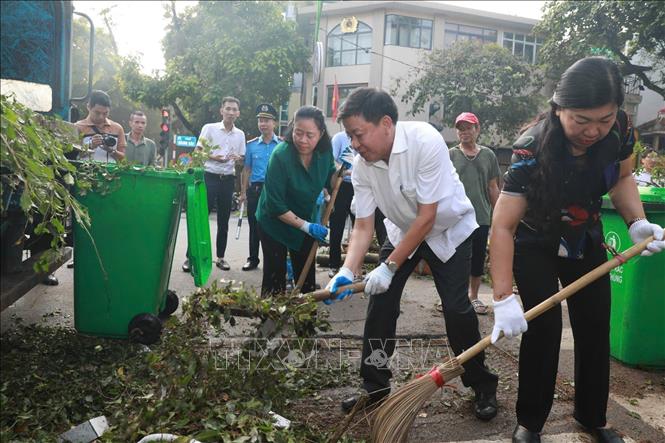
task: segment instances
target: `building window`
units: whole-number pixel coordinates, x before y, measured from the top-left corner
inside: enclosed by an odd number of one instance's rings
[[[297,72],[293,74],[293,78],[290,86],[290,90],[292,93],[296,93],[301,91],[303,86],[303,73],[301,72]]]
[[[372,29],[361,21],[358,25],[356,32],[343,34],[339,24],[328,34],[327,43],[327,67],[366,64],[370,63],[371,56],[370,52],[371,46]]]
[[[503,42],[503,46],[510,51],[517,57],[523,58],[528,62],[535,65],[538,61],[538,52],[539,48],[542,44],[542,39],[529,35],[508,32],[504,32]]]
[[[352,84],[338,85],[339,95],[339,105],[341,106],[347,98],[355,89],[368,86],[368,83],[363,83],[359,84]],[[326,114],[328,117],[332,117],[332,101],[334,85],[327,85],[327,97]]]
[[[446,23],[444,37],[444,46],[448,47],[457,41],[464,40],[475,40],[484,43],[497,43],[497,30],[473,26],[464,25],[452,23]]]
[[[432,37],[433,21],[425,19],[390,14],[386,16],[384,44],[423,49],[431,49],[432,45]]]

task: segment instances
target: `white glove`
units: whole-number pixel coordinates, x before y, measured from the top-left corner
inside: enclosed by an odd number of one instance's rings
[[[634,222],[629,229],[629,235],[634,244],[638,244],[650,236],[654,236],[654,240],[647,244],[646,249],[640,254],[643,256],[649,256],[662,251],[665,249],[664,232],[663,228],[656,224],[650,223],[645,219]]]
[[[491,343],[494,343],[498,340],[500,332],[503,331],[505,337],[509,338],[513,338],[526,331],[528,327],[522,308],[518,302],[515,293],[500,301],[493,301],[493,305],[495,320],[491,336]]]
[[[366,285],[364,291],[368,295],[380,294],[387,291],[393,278],[394,274],[385,263],[382,263],[367,275],[364,280]]]

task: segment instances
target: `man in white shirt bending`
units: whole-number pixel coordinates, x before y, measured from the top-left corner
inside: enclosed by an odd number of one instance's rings
[[[388,237],[380,252],[380,265],[366,276],[365,293],[370,296],[364,331],[361,370],[364,388],[370,395],[368,405],[375,404],[389,393],[391,373],[387,363],[395,348],[395,334],[402,292],[408,278],[421,259],[429,263],[438,293],[445,307],[444,315],[449,342],[456,355],[469,348],[480,339],[476,314],[467,296],[470,271],[471,241],[469,237],[477,227],[474,210],[450,160],[447,147],[441,135],[426,122],[398,122],[397,106],[386,92],[372,88],[361,88],[352,93],[344,103],[339,117],[358,155],[354,162],[352,180],[356,202],[356,220],[344,265],[327,286],[334,293],[358,274],[373,234],[375,208],[379,208],[384,213]],[[477,417],[488,421],[497,414],[496,389],[498,377],[487,369],[482,353],[464,365],[463,383],[475,391],[474,411]],[[356,396],[342,402],[344,412],[350,411],[357,401]],[[349,295],[343,292],[337,298]]]

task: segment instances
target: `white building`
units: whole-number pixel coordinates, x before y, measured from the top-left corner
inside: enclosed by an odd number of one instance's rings
[[[377,87],[389,91],[395,89],[395,79],[407,80],[413,67],[420,63],[424,55],[435,49],[442,49],[456,41],[472,39],[499,44],[511,50],[514,54],[525,58],[532,63],[536,63],[540,41],[531,32],[537,20],[426,1],[342,1],[344,2],[324,2],[320,22],[318,41],[322,42],[320,66],[305,76],[301,91],[293,94],[290,103],[293,110],[302,104],[315,104],[326,111],[328,128],[334,133],[343,128],[331,119],[333,87],[336,79],[339,88],[340,102],[354,89],[361,86]],[[405,86],[403,81],[402,88],[395,97],[398,105],[400,119],[430,121],[436,124],[441,123],[441,116],[433,107],[414,116],[406,114],[411,106],[398,100]],[[316,5],[298,6],[298,21],[306,21],[313,24],[315,20]],[[443,134],[447,141],[455,140],[455,133],[447,128]]]

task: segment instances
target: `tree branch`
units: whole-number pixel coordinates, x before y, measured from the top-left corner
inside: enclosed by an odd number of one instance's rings
[[[176,2],[172,0],[170,3],[171,10],[172,16],[172,22],[174,26],[175,31],[179,32],[180,30],[180,21],[177,15],[176,6]]]
[[[172,104],[173,107],[175,112],[179,119],[185,127],[187,129],[192,133],[196,132],[193,127],[192,125],[184,115],[182,111],[176,102],[174,101]]]
[[[112,27],[112,21],[110,17],[111,8],[106,8],[100,12],[102,16],[106,27],[109,33],[112,46],[115,55],[118,56],[119,54],[118,47],[114,35]]]
[[[640,69],[633,69],[635,75],[639,77],[643,82],[644,86],[660,95],[665,99],[665,88],[660,87],[651,81],[645,73],[645,71]],[[625,66],[630,67],[635,67],[631,62],[629,58],[619,50],[612,46],[610,48],[615,55],[620,59]]]

